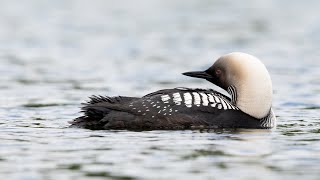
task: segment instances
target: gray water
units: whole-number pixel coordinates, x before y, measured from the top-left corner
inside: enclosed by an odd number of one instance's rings
[[[320,44],[320,23],[319,14],[320,1],[277,0],[249,0],[243,1],[221,0],[163,0],[113,1],[31,0],[27,1],[3,0],[0,9],[0,179],[28,180],[51,179],[232,179],[320,179]],[[275,130],[157,131],[140,132],[120,131],[92,131],[83,129],[69,128],[67,122],[78,116],[79,104],[93,94],[139,96],[163,88],[184,87],[217,88],[207,82],[182,76],[180,73],[192,70],[203,70],[208,67],[221,55],[234,51],[240,51],[252,54],[260,58],[266,65],[272,77],[274,90],[273,106],[278,120],[278,126]]]

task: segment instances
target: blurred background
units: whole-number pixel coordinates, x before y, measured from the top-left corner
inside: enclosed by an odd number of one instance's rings
[[[12,179],[68,179],[72,178],[151,179],[181,178],[188,179],[242,178],[247,179],[277,179],[296,178],[302,176],[309,179],[319,179],[320,147],[320,112],[320,60],[320,36],[319,1],[277,0],[246,0],[242,1],[220,0],[139,0],[135,1],[123,0],[54,0],[31,0],[27,1],[9,0],[0,0],[0,177]],[[242,51],[256,56],[264,62],[272,77],[274,89],[274,109],[278,118],[278,128],[273,131],[215,132],[184,131],[170,132],[163,131],[135,132],[92,131],[68,128],[67,122],[78,116],[79,104],[92,94],[138,96],[164,88],[182,87],[217,88],[207,82],[182,76],[182,72],[194,70],[203,70],[212,65],[219,56],[234,51]]]

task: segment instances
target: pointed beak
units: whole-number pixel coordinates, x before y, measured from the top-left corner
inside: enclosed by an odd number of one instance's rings
[[[206,79],[210,79],[213,77],[205,71],[194,71],[190,72],[186,72],[181,74],[191,77]]]
[[[192,77],[198,78],[205,79],[210,82],[220,87],[221,87],[221,84],[219,78],[215,76],[211,75],[213,73],[208,73],[209,70],[205,70],[207,71],[195,71],[182,73],[182,74],[187,76]]]

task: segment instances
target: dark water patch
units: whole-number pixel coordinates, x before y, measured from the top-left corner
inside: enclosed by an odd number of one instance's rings
[[[110,178],[116,180],[133,180],[137,178],[130,176],[117,176],[110,174],[112,173],[106,172],[87,172],[86,171],[85,176],[92,177],[101,177]]]
[[[152,146],[148,148],[149,150],[154,151],[172,151],[164,146],[160,146],[162,147],[158,146]]]
[[[305,131],[296,129],[297,130],[293,130],[287,131],[282,132],[283,135],[288,136],[294,136],[306,133]]]
[[[221,169],[227,169],[228,167],[226,163],[223,162],[219,162],[215,164],[215,166]]]
[[[16,79],[16,83],[17,82],[24,85],[31,85],[36,84],[41,82],[36,80],[30,79]]]
[[[320,141],[320,138],[308,138],[304,139],[300,139],[296,141],[304,141],[309,142]]]
[[[97,134],[93,135],[89,135],[89,137],[99,137],[103,138],[107,136],[99,135],[95,135]]]
[[[111,166],[115,164],[116,163],[110,162],[93,162],[89,164],[94,165],[104,165]]]
[[[108,151],[112,150],[112,148],[106,147],[103,147],[99,148],[95,148],[91,150],[104,151]]]
[[[302,108],[302,109],[309,110],[315,110],[320,109],[320,106],[310,106],[306,107]]]
[[[145,155],[149,155],[153,153],[152,152],[144,151],[139,154]]]
[[[161,141],[159,139],[155,138],[151,138],[146,141],[152,142],[154,142]]]
[[[312,133],[320,133],[320,129],[313,129],[308,132]]]
[[[169,85],[176,84],[176,82],[170,81],[159,81],[155,82],[156,84],[163,85]]]
[[[56,103],[30,103],[22,105],[23,107],[30,108],[40,108],[45,107],[60,106],[66,106],[71,104]]]
[[[73,83],[72,86],[73,89],[78,90],[83,90],[84,89],[81,85],[77,83]]]
[[[17,142],[30,142],[30,140],[24,139],[16,138],[14,139],[10,139],[11,140]],[[9,139],[8,139],[8,140],[9,140]]]
[[[194,169],[196,170],[191,170],[190,173],[195,174],[201,174],[203,172],[200,170],[198,170]]]
[[[289,123],[291,124],[287,123],[289,124],[280,124],[276,126],[279,128],[285,128],[300,127],[301,125],[301,123]],[[305,121],[303,120],[294,120],[297,121]]]
[[[182,159],[185,160],[195,159],[199,157],[214,156],[231,156],[220,150],[211,150],[199,149],[201,150],[196,150],[190,154],[188,155],[183,156]]]
[[[284,170],[283,169],[277,166],[273,165],[266,165],[266,169],[267,168],[271,170],[276,172],[280,172]]]
[[[74,164],[60,165],[57,167],[60,169],[77,170],[80,170],[82,168],[82,164],[78,164],[76,163]]]
[[[157,146],[152,146],[148,148],[151,150],[163,150],[163,149]]]
[[[204,129],[193,130],[193,133],[207,133],[220,134],[224,134],[233,133],[237,131],[236,129],[222,129],[212,128],[210,129],[206,128],[202,128]]]
[[[63,153],[73,153],[84,152],[88,152],[89,151],[88,148],[79,149],[81,148],[77,149],[57,149],[49,150],[48,152]]]
[[[33,120],[41,121],[46,120],[46,119],[38,117],[32,117]]]

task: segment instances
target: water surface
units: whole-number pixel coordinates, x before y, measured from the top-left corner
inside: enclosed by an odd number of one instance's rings
[[[58,179],[196,179],[320,179],[320,73],[319,48],[320,42],[319,1],[261,0],[257,1],[249,0],[239,2],[222,0],[185,1],[179,0],[102,1],[42,1],[34,0],[24,2],[14,0],[1,2],[0,13],[0,178],[21,180]],[[92,94],[139,96],[162,88],[187,87],[216,88],[207,82],[184,77],[179,73],[192,70],[203,70],[209,66],[221,55],[234,51],[241,51],[253,54],[261,59],[266,65],[272,77],[274,89],[274,107],[278,120],[278,127],[271,131],[263,130],[169,131],[132,132],[128,131],[93,131],[82,129],[68,128],[68,122],[79,115],[79,104]]]

